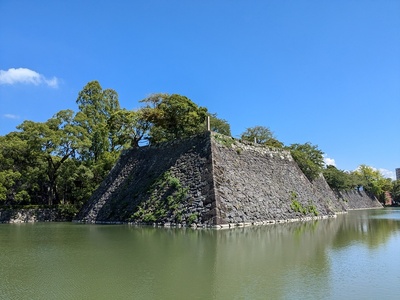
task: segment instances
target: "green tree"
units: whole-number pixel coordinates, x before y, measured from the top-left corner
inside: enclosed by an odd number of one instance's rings
[[[131,147],[135,148],[139,147],[140,143],[146,138],[149,133],[151,123],[144,118],[143,111],[142,109],[138,110],[132,110],[130,111],[123,109],[117,111],[112,114],[108,121],[108,125],[115,139],[119,145],[123,148]]]
[[[248,128],[241,135],[241,139],[246,141],[253,142],[259,144],[276,148],[283,148],[283,143],[277,140],[272,132],[268,127],[260,126],[256,126]]]
[[[324,153],[320,150],[319,150],[317,146],[310,143],[303,144],[293,144],[288,147],[290,151],[293,158],[296,162],[302,171],[310,181],[311,181],[318,177],[322,172],[324,164],[323,155]]]
[[[393,182],[392,192],[391,193],[393,200],[399,204],[400,204],[400,180],[397,180]]]
[[[42,164],[30,149],[27,141],[23,139],[21,133],[17,132],[12,132],[0,138],[0,201],[8,205],[12,205],[16,203],[29,203],[33,197],[37,199],[41,197],[40,183],[43,179]]]
[[[96,186],[93,179],[94,175],[91,169],[87,167],[80,161],[76,159],[68,159],[60,166],[59,175],[56,182],[57,186],[58,197],[61,204],[72,204],[78,208],[88,199],[89,199],[92,193]]]
[[[146,103],[146,107],[143,108],[143,118],[151,124],[149,132],[149,139],[150,143],[157,143],[177,139],[188,137],[201,132],[205,130],[205,122],[207,114],[207,109],[203,107],[198,106],[188,98],[184,96],[176,94],[155,94],[141,101],[142,103]]]
[[[74,112],[70,110],[64,110],[59,112],[45,123],[41,123],[29,121],[25,121],[16,128],[21,129],[21,135],[23,139],[27,141],[27,144],[30,150],[37,159],[46,163],[47,187],[48,192],[47,197],[49,205],[53,205],[57,195],[57,179],[60,173],[59,171],[62,164],[71,157],[75,157],[76,154],[83,151],[90,146],[90,141],[83,128],[75,123]]]
[[[358,186],[362,186],[366,191],[371,193],[375,195],[381,202],[384,202],[384,197],[385,192],[389,191],[390,192],[393,188],[393,184],[391,179],[385,177],[377,170],[369,166],[362,164],[353,172],[358,179]]]
[[[255,126],[253,127],[247,128],[241,135],[241,139],[247,141],[254,142],[258,144],[263,144],[267,143],[267,141],[274,138],[274,136],[272,132],[268,127],[260,126]]]
[[[116,137],[112,135],[113,131],[109,127],[109,120],[114,113],[120,109],[118,95],[115,90],[109,89],[103,90],[98,81],[91,81],[80,91],[76,102],[79,108],[79,111],[76,117],[76,120],[79,125],[84,128],[91,141],[91,145],[86,152],[81,154],[84,159],[96,161],[100,159],[103,153],[116,151],[119,145]]]
[[[335,166],[329,165],[323,170],[324,179],[325,178],[328,184],[332,189],[340,191],[348,190],[352,189],[356,186],[352,177],[352,174],[338,169]]]
[[[213,131],[227,136],[231,136],[231,132],[229,123],[226,120],[218,118],[216,113],[212,114],[209,114],[210,120],[210,127],[211,131]]]

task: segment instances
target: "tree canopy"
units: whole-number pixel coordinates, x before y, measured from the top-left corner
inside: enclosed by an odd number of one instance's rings
[[[262,126],[253,126],[255,127],[250,127],[248,128],[242,133],[240,138],[245,141],[254,142],[258,144],[269,146],[276,148],[283,148],[283,143],[279,141],[275,138],[273,133],[268,127]]]
[[[302,171],[310,181],[316,179],[322,172],[324,166],[323,153],[317,146],[312,144],[308,142],[304,144],[293,144],[288,147],[294,160],[295,160]]]
[[[142,110],[144,119],[151,124],[148,138],[151,143],[157,143],[180,138],[184,138],[195,134],[205,130],[205,124],[207,113],[207,109],[203,107],[200,107],[185,96],[174,94],[154,94],[140,102],[147,104]]]
[[[354,175],[358,177],[359,183],[358,181],[358,186],[362,186],[366,191],[371,193],[378,197],[381,202],[384,202],[384,195],[386,191],[391,191],[393,187],[393,184],[390,178],[385,178],[379,171],[373,168],[366,165],[361,165],[354,171]]]
[[[212,113],[214,114],[209,114],[210,120],[210,130],[224,135],[231,136],[231,132],[229,123],[226,120],[218,118],[216,113]]]
[[[116,139],[109,127],[108,121],[114,113],[120,109],[118,95],[114,90],[110,89],[103,90],[98,81],[91,81],[80,91],[76,102],[79,108],[79,111],[76,117],[76,123],[80,126],[85,129],[87,135],[90,138],[91,144],[87,152],[81,154],[84,159],[97,161],[105,152],[112,152],[116,150],[118,146]]]
[[[272,131],[267,127],[263,126],[253,126],[255,127],[250,127],[245,130],[241,135],[241,139],[244,140],[257,143],[258,144],[264,144],[270,139],[274,138]]]
[[[358,180],[356,176],[352,173],[337,169],[335,166],[329,165],[323,170],[323,174],[329,186],[333,189],[339,191],[341,191],[353,189],[358,186]]]

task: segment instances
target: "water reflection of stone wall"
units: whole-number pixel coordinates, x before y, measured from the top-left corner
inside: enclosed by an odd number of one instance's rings
[[[193,216],[197,225],[207,226],[229,224],[261,224],[320,217],[333,216],[348,209],[378,207],[379,203],[361,195],[349,194],[339,198],[333,193],[322,176],[311,183],[301,171],[288,152],[240,142],[229,137],[207,133],[182,141],[171,142],[157,146],[130,150],[124,153],[109,175],[79,213],[76,219],[81,222],[126,222],[131,220],[139,205],[154,198],[158,201],[168,201],[169,189],[155,188],[153,184],[167,172],[178,180],[186,192],[186,198],[179,206],[179,218],[183,224]],[[177,222],[176,214],[169,213],[156,221],[157,223],[172,225]],[[357,198],[366,199],[357,203]]]

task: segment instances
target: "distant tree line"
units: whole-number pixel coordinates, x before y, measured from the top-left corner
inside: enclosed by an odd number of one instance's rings
[[[0,137],[0,205],[12,207],[24,205],[58,206],[72,215],[90,196],[114,165],[122,150],[191,136],[205,130],[206,119],[210,116],[211,130],[226,135],[231,136],[230,126],[226,120],[218,118],[217,114],[209,112],[207,108],[199,106],[186,97],[178,94],[154,94],[140,101],[143,106],[139,109],[129,110],[120,107],[117,92],[111,89],[103,89],[98,81],[91,81],[80,91],[76,100],[78,111],[64,110],[58,112],[46,122],[25,121],[17,127],[16,131]],[[366,166],[361,166],[357,171],[349,173],[338,170],[332,166],[325,167],[323,160],[323,152],[310,143],[285,146],[275,138],[270,129],[261,125],[246,129],[241,136],[241,139],[273,147],[288,149],[306,176],[312,181],[322,173],[331,187],[339,190],[356,188],[361,186],[379,196],[386,191],[391,191],[397,200],[400,193],[400,184],[382,177],[380,173]]]

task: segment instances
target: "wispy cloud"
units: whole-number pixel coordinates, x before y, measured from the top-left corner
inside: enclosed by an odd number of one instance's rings
[[[10,114],[4,114],[3,117],[9,119],[19,119],[20,117],[18,115]]]
[[[0,70],[0,85],[11,85],[19,83],[28,84],[39,85],[43,84],[53,88],[57,88],[59,81],[56,77],[48,78],[41,74],[29,69],[25,68],[11,68],[7,70]]]

